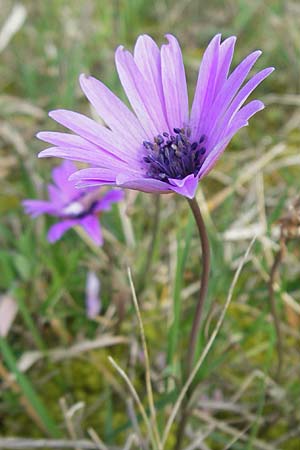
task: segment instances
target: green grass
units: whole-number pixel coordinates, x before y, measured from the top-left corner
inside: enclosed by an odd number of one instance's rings
[[[300,140],[298,113],[300,49],[298,39],[300,14],[297,2],[262,0],[233,2],[228,0],[198,1],[93,0],[66,2],[57,0],[50,2],[29,0],[23,3],[27,10],[27,20],[1,54],[0,81],[0,294],[10,294],[18,304],[19,312],[6,338],[0,340],[2,382],[0,389],[0,436],[71,438],[60,405],[60,399],[64,397],[69,408],[82,401],[85,405],[72,416],[77,438],[87,437],[91,426],[107,444],[123,446],[133,428],[132,415],[136,414],[136,420],[142,434],[146,434],[136,408],[129,418],[124,385],[107,360],[109,354],[125,369],[146,407],[143,359],[127,275],[129,265],[135,280],[149,348],[159,425],[162,431],[180,389],[184,358],[197,296],[197,282],[200,272],[198,235],[184,199],[171,195],[161,197],[159,223],[151,264],[147,267],[147,258],[154,228],[155,200],[151,195],[126,193],[126,219],[116,207],[100,219],[106,232],[103,253],[93,252],[72,229],[58,244],[50,245],[45,238],[52,219],[41,218],[33,222],[24,215],[20,202],[25,198],[44,196],[51,169],[58,161],[36,159],[36,153],[44,147],[34,136],[39,130],[60,129],[46,115],[47,110],[63,107],[90,114],[89,106],[79,89],[78,76],[81,72],[92,73],[124,99],[114,66],[114,50],[120,43],[131,49],[138,34],[149,33],[162,44],[166,32],[175,33],[182,45],[189,87],[192,96],[200,58],[210,38],[217,32],[238,35],[234,64],[257,47],[264,51],[257,68],[274,65],[277,71],[257,90],[257,97],[266,101],[267,108],[251,120],[251,125],[236,136],[212,173],[203,181],[199,198],[209,206],[207,221],[212,250],[212,271],[205,319],[198,350],[199,354],[214,328],[226,298],[233,274],[251,239],[241,235],[251,224],[265,225],[251,252],[251,260],[241,275],[223,326],[197,377],[199,382],[195,412],[204,410],[206,419],[195,414],[190,420],[190,434],[184,445],[191,443],[199,430],[207,432],[211,420],[217,421],[204,441],[211,450],[221,450],[236,437],[232,450],[256,449],[263,444],[286,450],[298,450],[299,436],[299,312],[299,242],[290,241],[279,275],[280,290],[276,296],[284,340],[284,369],[279,383],[274,381],[277,362],[275,333],[268,306],[267,280],[278,241],[277,222],[299,192],[298,162],[287,166],[287,157],[297,157]],[[128,339],[128,343],[88,350],[75,357],[52,361],[49,351],[58,348],[67,351],[75,345],[105,335],[119,335]],[[85,313],[85,283],[88,269],[96,271],[101,280],[102,312],[98,322],[89,320]],[[286,144],[286,149],[240,185],[235,183],[278,143]],[[39,351],[43,357],[24,372],[17,366],[21,358],[29,357],[31,351]],[[0,29],[13,6],[9,0],[4,0]],[[236,186],[218,202],[216,197],[228,187]],[[166,446],[171,449],[175,438],[175,427]],[[294,303],[287,303],[286,293],[292,296]],[[235,236],[225,234],[229,230],[236,230]],[[25,112],[19,107],[21,103],[28,105]],[[128,225],[135,238],[131,243]]]

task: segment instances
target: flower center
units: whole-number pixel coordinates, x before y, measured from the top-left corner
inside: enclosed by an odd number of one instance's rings
[[[147,155],[142,159],[146,164],[146,176],[163,181],[168,182],[169,178],[182,179],[191,174],[197,175],[204,161],[204,156],[206,149],[204,145],[205,138],[204,134],[198,141],[191,142],[190,137],[191,133],[189,128],[185,129],[174,128],[174,135],[165,132],[161,135],[156,136],[153,143],[144,140],[143,145],[147,151]]]
[[[73,201],[64,207],[62,212],[63,212],[64,215],[69,216],[73,216],[75,217],[81,214],[84,210],[83,206],[82,205],[79,201]]]
[[[97,206],[98,202],[97,200],[93,198],[91,194],[87,194],[81,195],[75,199],[65,206],[62,210],[62,215],[64,218],[75,219],[81,219],[85,217],[90,214],[92,214]]]

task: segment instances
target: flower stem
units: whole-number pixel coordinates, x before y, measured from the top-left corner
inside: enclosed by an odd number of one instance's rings
[[[187,199],[193,213],[197,226],[201,243],[202,253],[202,266],[201,281],[199,295],[191,331],[189,340],[187,356],[187,378],[192,370],[196,347],[202,315],[204,302],[207,294],[210,268],[210,249],[208,237],[206,229],[199,206],[195,198],[193,199]]]
[[[204,302],[207,294],[210,268],[210,247],[205,225],[199,206],[195,198],[193,199],[187,199],[195,219],[197,226],[201,243],[202,253],[202,266],[201,281],[199,295],[191,331],[188,345],[186,366],[187,368],[186,375],[185,375],[188,380],[193,370],[193,365],[201,321]],[[177,437],[174,450],[180,450],[182,441],[184,436],[184,432],[188,417],[188,404],[192,391],[191,393],[191,388],[186,393],[186,397],[182,405],[181,419],[180,420],[177,431]]]

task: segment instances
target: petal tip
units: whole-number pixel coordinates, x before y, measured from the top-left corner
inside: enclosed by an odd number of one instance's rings
[[[116,49],[115,54],[117,55],[124,52],[125,50],[125,49],[123,45],[119,45]]]
[[[88,74],[84,73],[81,73],[79,76],[79,81],[80,85],[81,83],[86,81],[90,79],[91,78]]]
[[[176,43],[178,46],[179,44],[177,38],[172,34],[170,33],[168,33],[164,35],[167,40],[169,44]],[[168,45],[167,43],[166,45]]]
[[[73,173],[68,177],[68,181],[78,181],[78,171],[77,171]]]
[[[63,112],[66,110],[62,109],[55,109],[57,110],[53,110],[48,113],[48,115],[51,119],[56,120],[57,114],[61,113],[59,112]]]

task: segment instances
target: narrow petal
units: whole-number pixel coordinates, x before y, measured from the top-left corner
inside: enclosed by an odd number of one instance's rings
[[[263,109],[264,109],[264,104],[262,101],[258,100],[253,100],[246,105],[237,112],[234,118],[235,119],[231,121],[230,126],[230,130],[232,130],[235,126],[240,128],[239,124],[245,122],[245,126],[247,124],[249,119],[255,114]]]
[[[93,168],[82,169],[76,172],[71,175],[70,180],[73,180],[77,184],[78,182],[94,180],[99,180],[100,182],[107,181],[112,182],[110,181],[115,181],[118,174],[116,171],[105,168],[99,168],[91,167]],[[133,171],[128,170],[128,172],[119,171],[123,176],[136,177],[141,177],[140,173]]]
[[[216,77],[217,75],[221,35],[217,34],[212,40],[204,53],[202,61],[199,69],[199,73],[191,113],[191,123],[192,135],[196,138],[198,137],[200,132],[201,122],[203,119],[205,113],[207,115],[208,107],[212,102],[214,98]]]
[[[116,65],[121,83],[130,103],[147,135],[144,138],[152,139],[162,131],[160,121],[156,111],[160,107],[155,100],[150,97],[148,91],[148,84],[147,82],[141,73],[131,54],[122,47],[118,47],[115,56]]]
[[[215,139],[216,144],[221,140],[223,140],[223,137],[232,132],[232,130],[236,130],[235,133],[241,128],[248,125],[248,120],[257,112],[264,109],[264,103],[258,100],[253,100],[241,109],[231,118],[227,120],[222,121],[222,125],[221,129],[217,130],[215,133]]]
[[[34,218],[38,217],[40,215],[47,213],[47,214],[51,214],[55,213],[55,208],[50,202],[46,201],[38,200],[33,200],[30,199],[22,201],[22,204],[25,210],[26,214],[27,214]]]
[[[169,179],[170,185],[170,187],[173,191],[190,199],[194,198],[197,189],[198,183],[198,177],[196,177],[192,174],[191,174],[180,180],[176,179]]]
[[[110,190],[100,199],[97,206],[96,211],[107,211],[111,209],[112,202],[113,203],[118,202],[124,199],[124,191],[120,190]]]
[[[98,150],[97,152],[88,150],[68,147],[69,148],[57,147],[51,147],[44,150],[37,155],[41,158],[46,157],[53,157],[62,158],[68,160],[81,162],[93,165],[93,166],[104,167],[113,170],[119,171],[128,169],[130,171],[128,164],[120,160],[105,152]]]
[[[89,215],[79,221],[80,225],[94,242],[97,246],[101,246],[103,243],[103,238],[100,225],[99,220],[97,216],[96,216]]]
[[[213,136],[214,132],[214,128],[218,125],[219,118],[223,116],[231,102],[236,95],[241,86],[245,80],[251,69],[257,60],[261,53],[260,51],[255,51],[246,57],[236,68],[232,73],[224,84],[222,89],[217,96],[210,111],[208,113],[206,124],[206,129],[202,130],[201,129],[201,133]]]
[[[138,149],[131,146],[119,136],[93,120],[79,113],[67,110],[56,110],[49,113],[49,116],[59,123],[75,133],[100,147],[104,151],[124,161],[136,161],[136,154]]]
[[[87,169],[83,169],[76,172],[71,176],[71,180],[74,181],[77,188],[84,188],[100,186],[112,186],[116,185],[116,172],[109,169],[103,168],[93,168]]]
[[[147,178],[137,178],[125,176],[123,174],[119,174],[116,180],[116,185],[123,188],[127,188],[144,192],[151,193],[171,193],[170,188],[168,184],[155,179]]]
[[[147,95],[154,100],[156,107],[156,114],[161,125],[161,130],[170,131],[166,119],[166,113],[165,102],[162,83],[161,68],[161,58],[160,51],[157,45],[151,37],[147,35],[141,35],[137,40],[134,50],[134,61],[145,79],[147,83]]]
[[[145,133],[136,117],[119,98],[112,93],[103,83],[92,77],[82,74],[79,79],[82,90],[99,115],[112,131],[119,134],[133,146],[135,147],[144,141]]]
[[[236,40],[236,36],[231,36],[225,40],[220,46],[218,64],[218,72],[216,81],[215,86],[215,94],[219,92],[222,88],[224,84],[228,77],[230,67],[232,62]]]
[[[225,149],[228,145],[233,136],[243,127],[248,126],[248,120],[257,112],[263,109],[265,104],[258,100],[254,100],[248,104],[241,109],[237,114],[234,122],[231,127],[227,130],[226,134],[212,150],[211,150],[206,159],[198,174],[199,179],[204,177],[213,167]]]
[[[224,122],[230,123],[232,119],[248,98],[250,95],[263,80],[271,74],[274,70],[274,68],[266,68],[258,73],[249,80],[245,85],[239,92],[229,107],[224,116]]]
[[[49,132],[45,131],[37,133],[36,137],[41,140],[48,143],[52,144],[58,147],[68,147],[82,149],[86,149],[92,151],[98,151],[100,147],[96,145],[80,136],[68,133],[56,132]]]
[[[167,117],[170,131],[174,128],[180,128],[188,124],[188,96],[186,79],[181,50],[179,46],[178,42],[174,36],[168,34],[166,37],[169,43],[162,46],[161,53],[161,62],[162,80]]]
[[[50,243],[53,243],[60,239],[65,232],[77,224],[77,220],[66,220],[59,222],[50,227],[49,232],[48,230],[47,238]]]

